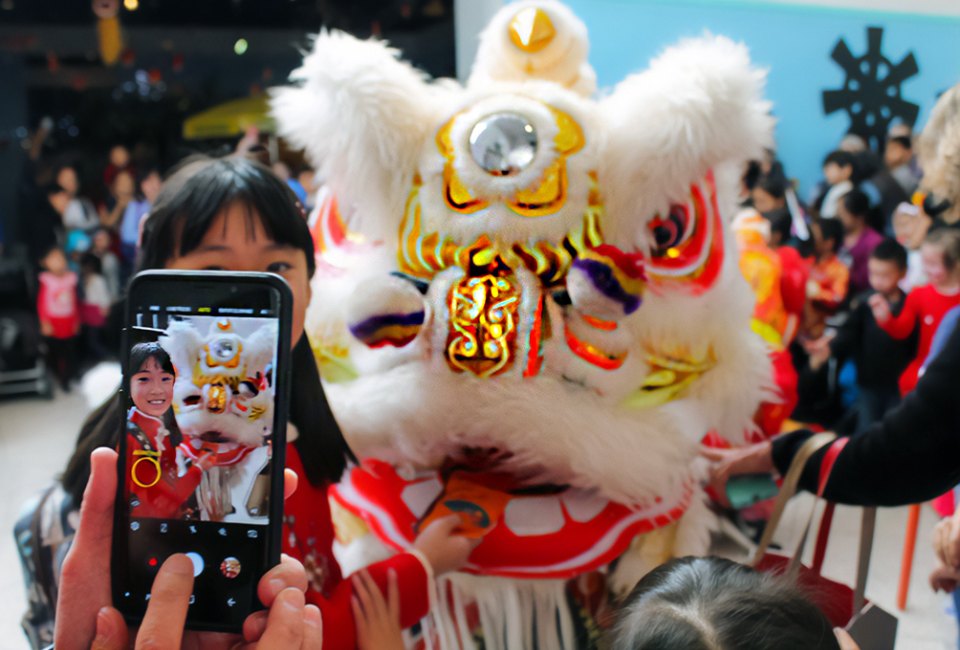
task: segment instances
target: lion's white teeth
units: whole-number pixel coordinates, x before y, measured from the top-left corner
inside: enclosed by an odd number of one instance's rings
[[[553,534],[563,529],[565,523],[565,519],[558,496],[532,496],[530,497],[514,497],[507,506],[504,515],[504,523],[515,534],[519,536],[532,536]]]
[[[567,490],[561,497],[565,508],[571,519],[580,523],[585,523],[591,521],[603,511],[610,502],[606,499],[578,490]]]

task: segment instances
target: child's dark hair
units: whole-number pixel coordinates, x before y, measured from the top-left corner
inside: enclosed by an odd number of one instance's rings
[[[43,185],[40,189],[43,196],[48,198],[54,195],[59,194],[67,192],[62,186],[55,182],[51,182]]]
[[[842,168],[849,167],[853,170],[855,170],[855,156],[849,152],[841,150],[837,150],[828,154],[825,158],[822,166],[824,167],[832,163]]]
[[[132,376],[141,370],[149,359],[154,359],[162,371],[175,376],[175,370],[169,355],[158,342],[143,342],[133,345],[128,356],[128,363],[126,377],[128,383]],[[129,391],[129,384],[126,389]]]
[[[49,255],[55,252],[59,252],[61,254],[66,258],[66,253],[60,245],[55,243],[44,248],[38,258],[42,265]]]
[[[238,203],[246,206],[248,227],[252,227],[255,219],[259,220],[267,235],[275,242],[304,250],[310,277],[315,269],[314,247],[309,229],[292,190],[266,167],[243,157],[234,156],[220,159],[192,159],[187,161],[168,179],[144,225],[139,269],[162,269],[172,258],[186,255],[197,248],[215,220],[231,204]]]
[[[912,150],[912,141],[910,137],[903,135],[897,135],[889,138],[888,143],[896,143],[908,150]]]
[[[148,360],[153,359],[162,371],[176,377],[175,369],[168,353],[159,343],[155,342],[143,342],[133,345],[128,356],[127,372],[125,378],[128,383],[125,388],[127,395],[131,395],[129,382],[135,374],[143,369]],[[181,444],[183,437],[171,408],[163,416],[164,424],[170,434],[170,443],[175,446]],[[111,446],[116,446],[117,441]]]
[[[313,275],[315,263],[312,237],[292,190],[265,166],[245,158],[236,156],[220,159],[194,158],[183,162],[167,180],[144,226],[138,270],[164,268],[171,258],[187,254],[197,247],[217,217],[230,205],[238,202],[247,208],[247,220],[250,228],[257,218],[269,237],[276,242],[301,249],[306,257],[309,277]],[[289,421],[300,433],[293,443],[301,457],[307,480],[317,486],[339,480],[346,467],[347,459],[355,460],[326,400],[309,339],[304,334],[293,346],[291,357],[291,387]],[[98,446],[116,446],[122,407],[117,399],[112,399],[92,413],[82,428],[76,449],[62,477],[64,487],[79,505],[89,474],[89,454]]]
[[[762,190],[768,194],[773,198],[778,200],[785,199],[787,186],[786,181],[781,175],[773,174],[767,174],[760,177],[755,187]]]
[[[870,203],[869,199],[865,193],[858,189],[853,189],[842,197],[843,204],[846,210],[852,215],[859,218],[865,219],[869,216],[870,210]]]
[[[770,222],[771,238],[772,243],[779,245],[784,245],[791,238],[792,220],[789,210],[785,207],[781,207],[762,215]]]
[[[929,245],[938,247],[943,253],[943,262],[945,267],[951,272],[956,269],[960,261],[960,232],[952,228],[942,228],[932,229],[926,236],[923,243]]]
[[[797,589],[782,580],[729,560],[713,557],[686,557],[672,560],[646,575],[627,598],[619,613],[611,646],[613,650],[726,650],[745,648],[755,650],[840,650],[830,623],[821,611]]]
[[[900,271],[906,271],[907,267],[907,251],[895,238],[884,238],[870,254],[870,258],[895,264]]]
[[[97,275],[102,274],[102,263],[99,257],[95,254],[91,252],[86,252],[81,256],[79,264],[82,271],[86,271]]]
[[[141,186],[146,179],[155,174],[161,178],[162,178],[161,168],[154,164],[150,164],[144,167],[138,168],[136,175],[135,182],[136,191],[139,195],[141,192]]]
[[[842,223],[837,219],[820,219],[818,223],[822,240],[833,242],[833,252],[838,252],[842,248],[844,240],[844,229]]]

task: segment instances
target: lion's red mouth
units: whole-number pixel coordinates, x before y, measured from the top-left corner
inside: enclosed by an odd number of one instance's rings
[[[229,436],[221,432],[214,430],[210,430],[198,435],[199,439],[205,442],[212,443],[228,443],[235,442],[235,440]]]
[[[379,460],[366,460],[361,467],[351,469],[340,484],[330,492],[337,505],[361,518],[381,541],[400,551],[410,548],[419,530],[435,519],[452,513],[461,516],[461,534],[482,539],[464,571],[477,574],[533,578],[566,578],[603,566],[623,553],[633,536],[673,523],[685,512],[692,494],[692,483],[668,502],[659,499],[629,507],[614,503],[594,492],[565,486],[533,484],[501,470],[505,463],[501,455],[488,453],[469,453],[471,463],[463,464],[464,458],[452,458],[443,471],[421,472],[411,476]]]

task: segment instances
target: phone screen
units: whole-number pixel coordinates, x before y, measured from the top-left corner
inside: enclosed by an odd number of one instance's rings
[[[121,468],[114,539],[114,598],[126,615],[138,619],[145,613],[153,580],[164,559],[175,552],[186,553],[194,564],[195,588],[188,613],[188,626],[211,629],[238,629],[247,615],[259,606],[255,591],[260,576],[278,560],[286,418],[285,381],[279,364],[288,349],[289,318],[284,319],[283,288],[251,278],[215,281],[208,275],[194,274],[184,277],[157,276],[134,283],[130,291],[124,353],[124,406],[120,450]]]

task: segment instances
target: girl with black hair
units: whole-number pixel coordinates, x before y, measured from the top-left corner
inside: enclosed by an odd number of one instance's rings
[[[326,489],[340,477],[352,455],[326,400],[310,343],[302,328],[310,294],[310,279],[315,269],[314,247],[304,215],[291,190],[264,166],[240,157],[187,161],[168,179],[144,225],[138,269],[176,269],[276,272],[289,283],[294,299],[292,370],[287,457],[287,467],[306,479],[285,503],[283,551],[303,562],[308,572],[307,602],[319,605],[325,621],[340,623],[327,625],[324,648],[354,648],[357,640],[351,618],[352,585],[343,579],[331,549],[334,535]],[[425,528],[411,550],[369,567],[368,572],[384,594],[392,575],[404,596],[401,612],[402,627],[409,627],[427,614],[432,576],[463,566],[476,543],[452,532],[460,520],[453,516]],[[65,488],[79,504],[89,473],[89,453],[98,446],[117,446],[120,400],[112,399],[91,414],[80,433],[77,448],[62,478]]]
[[[193,517],[189,511],[184,511],[184,504],[193,494],[210,462],[209,454],[188,465],[184,474],[179,477],[176,449],[181,440],[171,408],[175,375],[174,367],[167,352],[156,342],[134,344],[129,355],[127,392],[133,403],[126,413],[126,466],[132,469],[126,485],[126,498],[132,503],[136,516],[164,518]]]
[[[611,644],[613,650],[730,650],[738,649],[765,650],[839,650],[857,647],[845,632],[834,633],[828,620],[815,604],[797,589],[782,580],[729,560],[715,557],[685,557],[672,560],[648,573],[636,586],[621,608]]]

